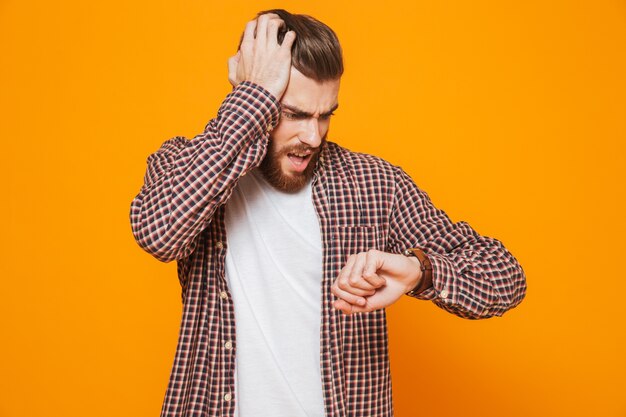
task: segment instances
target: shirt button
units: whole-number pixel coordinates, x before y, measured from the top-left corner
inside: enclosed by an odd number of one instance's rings
[[[224,347],[228,350],[232,349],[232,343],[231,341],[227,341],[224,346],[226,346]]]
[[[217,241],[219,242],[216,242],[216,246],[218,249],[222,249],[224,245],[223,244],[221,241]]]
[[[220,292],[220,297],[225,300],[229,297],[228,296],[227,292],[223,291]]]
[[[223,398],[224,398],[224,400],[228,402],[229,401],[230,401],[232,397],[230,393],[226,393],[228,394],[225,394]]]
[[[444,289],[444,290],[441,291],[440,296],[440,297],[444,299],[448,297],[448,291]]]

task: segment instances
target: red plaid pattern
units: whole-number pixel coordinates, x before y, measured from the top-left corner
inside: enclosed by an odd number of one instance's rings
[[[526,288],[525,275],[519,263],[498,240],[479,235],[465,222],[453,223],[443,211],[434,207],[429,198],[402,170],[374,156],[351,152],[329,141],[323,148],[314,176],[313,200],[320,221],[323,247],[322,312],[320,358],[326,417],[391,417],[393,412],[385,310],[345,315],[332,307],[334,297],[329,289],[351,253],[373,249],[399,253],[410,247],[422,247],[433,263],[433,287],[417,296],[461,317],[475,319],[499,316],[522,301]],[[269,92],[251,82],[243,82],[228,95],[215,118],[208,123],[203,133],[190,140],[180,137],[169,139],[149,159],[143,187],[131,203],[130,217],[133,234],[141,247],[162,262],[177,260],[178,274],[182,289],[183,313],[177,350],[162,410],[161,417],[233,416],[234,410],[234,371],[236,348],[234,307],[224,275],[225,254],[228,246],[224,223],[224,205],[240,177],[258,165],[265,154],[270,130],[279,122],[279,104]],[[232,341],[232,348],[224,347],[227,341]]]

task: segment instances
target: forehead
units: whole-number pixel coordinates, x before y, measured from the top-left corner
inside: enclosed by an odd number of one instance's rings
[[[313,114],[326,112],[337,104],[340,81],[339,79],[335,80],[320,82],[306,77],[296,69],[292,67],[289,82],[286,90],[281,100],[281,102]]]

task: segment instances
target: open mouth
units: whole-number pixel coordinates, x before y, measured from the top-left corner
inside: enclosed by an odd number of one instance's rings
[[[309,150],[309,152],[300,152],[288,153],[287,155],[292,165],[296,171],[301,172],[305,170],[311,158],[312,154]]]

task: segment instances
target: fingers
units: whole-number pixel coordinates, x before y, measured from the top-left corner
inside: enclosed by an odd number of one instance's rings
[[[272,16],[268,14],[264,14],[257,18],[257,25],[255,37],[257,44],[265,45],[267,37],[267,27],[268,19]]]
[[[341,299],[334,301],[333,306],[337,309],[347,314],[351,314],[352,313],[355,306]]]
[[[254,41],[255,37],[255,33],[257,25],[257,20],[255,19],[256,20],[249,21],[246,25],[242,42],[242,49],[244,44],[245,43],[249,45]]]
[[[236,55],[233,56],[228,59],[228,76],[230,84],[234,87],[242,80],[238,80],[237,73],[238,66],[240,59],[241,53],[239,50]]]
[[[372,296],[376,293],[378,288],[385,286],[386,282],[384,278],[379,276],[376,272],[382,263],[380,252],[372,250],[367,252],[363,252],[349,257],[339,275],[331,287],[331,292],[344,302],[338,304],[346,306],[348,304],[354,307],[362,307],[367,305],[367,297]]]
[[[278,46],[278,32],[281,27],[284,26],[284,21],[279,18],[275,19],[271,19],[268,23],[267,36],[267,42],[274,46]]]
[[[366,304],[362,306],[357,305],[353,305],[341,299],[334,302],[334,307],[339,310],[346,314],[361,312],[366,312],[373,311],[373,307]]]
[[[263,14],[257,18],[256,41],[262,45],[266,45],[269,39],[269,43],[277,44],[277,36],[278,28],[284,23],[277,14]],[[274,34],[274,38],[272,38],[272,31]]]
[[[370,295],[359,289],[351,289],[351,292],[346,290],[350,288],[346,284],[348,276],[357,259],[355,255],[349,257],[339,276],[335,281],[331,287],[331,292],[338,297],[346,300],[350,303],[364,305],[366,300],[361,296],[366,295]]]
[[[333,304],[335,308],[347,314],[362,312],[368,312],[384,308],[394,303],[407,292],[407,279],[410,283],[409,287],[415,287],[413,275],[416,269],[412,258],[408,258],[403,255],[388,253],[376,250],[369,251],[360,253],[349,258],[344,268],[331,288],[331,292],[339,297]],[[375,288],[373,294],[365,296],[358,295],[366,288]],[[359,300],[364,297],[365,303]]]
[[[366,263],[366,256],[363,256],[363,254],[355,255],[355,260],[353,265],[351,269],[345,278],[345,282],[339,282],[345,284],[345,290],[355,289],[363,290],[367,290],[368,293],[373,294],[375,287],[363,278],[363,269]]]
[[[366,255],[366,259],[365,264],[363,268],[362,275],[363,279],[370,283],[373,287],[378,288],[384,286],[386,282],[385,279],[377,274],[377,271],[382,268],[384,264],[384,260],[383,253],[379,251],[375,250],[369,250]]]
[[[336,282],[331,287],[331,291],[334,295],[343,300],[347,301],[349,304],[360,305],[362,306],[366,304],[366,300],[365,298],[343,290],[336,286]]]
[[[291,50],[285,50],[278,42],[278,33],[281,27],[285,25],[284,21],[276,14],[264,14],[249,22],[246,26],[240,48],[240,58],[237,64],[236,77],[228,77],[233,85],[246,80],[259,85],[267,90],[279,100],[284,93],[288,83],[291,69]],[[287,45],[292,45],[296,34],[292,34],[287,37]],[[235,63],[229,62],[229,76]]]
[[[243,63],[251,61],[253,56],[254,48],[254,35],[256,28],[257,24],[257,20],[253,20],[247,23],[244,31],[244,35],[238,52],[240,55],[240,59]]]
[[[272,30],[275,34],[274,38],[277,43],[277,35],[278,29],[285,23],[275,14],[264,14],[255,19],[248,22],[244,30],[244,34],[241,45],[241,49],[244,49],[244,45],[249,48],[256,42],[258,44],[265,45],[269,35],[268,30]]]
[[[385,285],[385,279],[377,274],[378,269],[382,267],[383,259],[381,251],[371,250],[367,252],[363,252],[349,257],[345,266],[340,273],[338,277],[338,285],[341,289],[352,292],[359,295],[365,294],[359,290],[367,290],[371,296],[374,289],[379,288]]]
[[[374,294],[374,287],[361,277],[362,271],[365,264],[365,257],[360,254],[356,255],[351,255],[348,259],[345,266],[341,271],[336,281],[339,288],[345,291],[361,296]]]
[[[281,45],[281,48],[291,51],[291,49],[296,38],[296,34],[294,30],[289,30],[285,35],[283,41]]]

